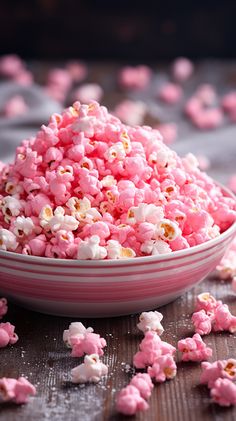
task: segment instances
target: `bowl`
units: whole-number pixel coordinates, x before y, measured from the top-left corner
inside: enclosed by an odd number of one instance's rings
[[[13,300],[18,304],[35,311],[54,315],[78,317],[102,317],[124,315],[153,309],[172,301],[201,281],[216,267],[236,233],[236,222],[218,237],[197,246],[163,255],[139,257],[125,260],[109,260],[93,261],[56,259],[23,255],[4,251],[0,251],[0,294]],[[225,195],[233,197],[235,196],[222,186]]]

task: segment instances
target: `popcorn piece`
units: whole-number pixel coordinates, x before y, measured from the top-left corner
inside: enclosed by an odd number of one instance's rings
[[[34,228],[34,223],[32,219],[29,217],[19,216],[15,219],[14,224],[14,228],[13,230],[14,234],[18,237],[23,237],[24,235],[28,236],[33,232]]]
[[[6,314],[8,310],[7,299],[5,298],[1,298],[0,301],[0,319]]]
[[[90,329],[90,331],[86,331],[83,335],[84,336],[76,334],[72,336],[70,336],[70,344],[72,348],[72,353],[70,354],[74,357],[80,357],[84,355],[85,354],[97,354],[102,357],[103,353],[102,347],[103,349],[106,345],[106,341],[103,337],[102,339],[99,334],[92,333]]]
[[[147,111],[147,107],[145,103],[141,101],[134,101],[127,99],[128,100],[124,100],[117,104],[114,110],[114,115],[118,117],[120,120],[126,124],[133,126],[134,125],[138,125],[143,124],[143,122],[145,115]]]
[[[219,378],[226,378],[230,380],[235,380],[236,378],[236,360],[234,359],[230,359],[226,360],[219,360],[212,363],[206,362],[202,362],[201,365],[202,371],[200,379],[200,383],[205,384],[207,384],[208,388],[212,388],[214,385],[215,381]]]
[[[203,292],[205,293],[202,293],[197,296],[196,307],[196,311],[204,310],[207,314],[212,313],[213,313],[217,306],[219,302],[208,292]]]
[[[156,358],[152,367],[148,367],[148,373],[151,377],[155,379],[156,382],[163,382],[167,380],[172,379],[176,376],[177,371],[177,367],[174,360],[173,356],[166,354],[168,355],[163,355]]]
[[[25,114],[28,109],[28,107],[23,97],[19,95],[16,95],[8,100],[4,106],[3,111],[4,115],[7,117],[13,117]]]
[[[82,241],[80,243],[78,247],[78,249],[77,258],[82,260],[91,259],[97,260],[102,259],[103,259],[107,256],[107,252],[106,248],[99,245],[100,241],[100,237],[96,235],[92,235],[88,240]]]
[[[161,355],[165,355],[168,354],[173,355],[176,350],[173,346],[161,340],[159,336],[155,332],[151,331],[146,331],[145,336],[140,345],[140,350],[134,355],[133,359],[133,363],[136,368],[144,368],[147,366],[152,366],[157,358]]]
[[[95,83],[91,83],[87,84],[84,84],[74,91],[73,95],[74,101],[80,101],[83,103],[88,104],[93,100],[98,101],[98,102],[102,99],[103,95],[103,90],[101,86]]]
[[[18,216],[19,215],[22,208],[22,206],[21,202],[17,198],[10,196],[5,196],[2,200],[0,204],[0,207],[4,216],[5,221],[9,223],[11,221],[12,217]]]
[[[149,406],[146,401],[142,398],[139,391],[136,387],[132,385],[128,385],[128,386],[122,389],[119,393],[116,399],[116,407],[117,411],[125,415],[135,415],[137,412],[146,410],[150,407]]]
[[[223,379],[219,378],[215,382],[210,392],[213,401],[221,406],[225,406],[236,405],[236,385],[231,381],[227,379]]]
[[[99,360],[99,356],[95,353],[90,355],[86,355],[84,358],[84,363],[83,363],[76,367],[71,370],[72,382],[75,383],[84,383],[88,382],[97,383],[101,378],[102,377],[107,375],[108,371],[108,367]]]
[[[174,241],[181,233],[177,223],[172,221],[168,219],[162,219],[158,225],[158,234],[163,240]]]
[[[135,257],[135,252],[130,248],[126,247],[122,247],[120,243],[118,241],[114,240],[109,240],[107,243],[107,248],[106,246],[107,253],[107,257],[110,259],[122,259],[131,258]]]
[[[4,402],[10,401],[19,404],[27,403],[30,395],[34,395],[36,394],[36,390],[34,386],[26,379],[23,377],[19,377],[19,379],[7,378],[4,377],[0,379],[0,399]]]
[[[156,311],[151,311],[147,312],[143,312],[139,317],[140,322],[137,325],[138,329],[145,333],[145,332],[150,330],[155,332],[159,335],[161,335],[164,331],[164,329],[160,322],[163,318],[162,314]]]
[[[73,322],[69,325],[69,329],[63,331],[63,340],[68,347],[70,348],[71,346],[71,337],[85,338],[84,337],[86,333],[91,333],[93,332],[93,328],[90,327],[86,328],[85,327],[81,322]]]
[[[150,375],[146,373],[137,373],[131,380],[130,385],[134,386],[139,390],[141,397],[147,400],[151,395],[151,392],[154,386],[151,379]]]
[[[206,346],[206,345],[202,340],[200,335],[196,333],[197,334],[194,334],[192,338],[188,338],[178,341],[178,350],[183,353],[182,354],[182,361],[202,361],[209,358],[212,354],[212,349]]]
[[[15,344],[18,340],[19,339],[16,333],[14,332],[15,326],[12,325],[8,322],[4,323],[0,323],[0,348],[7,346],[9,344]]]
[[[212,328],[211,322],[212,324],[212,318],[204,311],[206,310],[200,310],[197,312],[193,313],[193,314],[191,319],[194,325],[195,331],[195,333],[197,333],[200,335],[206,335],[210,333]]]
[[[215,310],[214,315],[213,330],[216,331],[228,331],[232,333],[236,332],[236,317],[231,314],[229,309],[227,305],[225,304],[219,304]]]
[[[172,83],[166,83],[161,89],[159,92],[159,98],[163,101],[169,104],[173,104],[177,103],[181,99],[182,95],[183,94],[182,89],[179,85]]]
[[[149,67],[142,65],[134,67],[128,66],[127,66],[122,69],[119,74],[119,83],[123,89],[124,88],[134,90],[141,90],[145,88],[150,82],[151,76],[151,70]]]
[[[160,124],[155,127],[154,128],[158,130],[161,134],[163,137],[163,142],[168,145],[174,143],[177,137],[178,129],[176,124],[174,123],[164,123]]]
[[[146,254],[156,255],[161,254],[169,253],[171,252],[171,248],[170,247],[165,241],[161,240],[157,240],[155,241],[151,240],[149,241],[145,241],[141,246],[141,251]]]
[[[24,64],[20,57],[16,56],[18,55],[6,55],[1,57],[0,60],[0,75],[9,78],[15,78],[24,68]]]
[[[183,82],[190,78],[194,70],[194,66],[192,62],[188,59],[186,58],[178,57],[174,62],[172,66],[172,72],[174,79],[178,81],[179,82]]]
[[[4,250],[15,251],[18,245],[16,238],[16,236],[10,231],[6,229],[0,228],[0,250]]]

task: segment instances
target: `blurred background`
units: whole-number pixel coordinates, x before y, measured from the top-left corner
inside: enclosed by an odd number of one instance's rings
[[[56,59],[76,57],[87,59],[115,59],[140,61],[141,60],[155,61],[161,59],[170,59],[181,54],[192,58],[215,57],[235,57],[235,43],[236,39],[235,28],[236,4],[235,0],[203,0],[193,1],[185,0],[173,1],[167,0],[163,1],[111,0],[1,0],[0,24],[1,54],[12,52],[16,53],[26,58]]]
[[[198,156],[202,169],[207,171],[215,178],[230,185],[236,192],[236,157],[236,35],[235,26],[236,0],[162,1],[102,0],[0,0],[0,161],[8,162],[13,159],[16,146],[24,139],[35,134],[41,124],[46,123],[53,112],[58,112],[75,101],[88,102],[93,99],[103,104],[127,125],[149,125],[160,130],[165,142],[182,155],[192,152]],[[183,62],[179,57],[186,57]]]

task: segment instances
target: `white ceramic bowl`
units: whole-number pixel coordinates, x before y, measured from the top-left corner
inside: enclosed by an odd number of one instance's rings
[[[22,255],[10,252],[0,251],[0,295],[8,297],[24,307],[40,312],[62,316],[87,317],[99,317],[123,315],[152,309],[165,304],[173,300],[202,280],[216,267],[236,233],[236,222],[230,228],[218,237],[200,245],[163,255],[142,257],[131,259],[121,260],[88,261],[56,259]],[[227,194],[234,197],[231,193],[224,189]]]

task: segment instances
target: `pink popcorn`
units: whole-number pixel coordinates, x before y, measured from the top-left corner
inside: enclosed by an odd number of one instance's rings
[[[195,93],[195,95],[200,101],[202,105],[206,106],[210,106],[214,104],[216,102],[217,96],[214,86],[210,84],[201,84],[197,89]]]
[[[8,310],[7,299],[5,298],[1,298],[0,301],[0,319],[6,314]]]
[[[215,299],[209,292],[206,292],[202,293],[197,296],[196,307],[196,311],[204,310],[207,314],[211,314],[213,313],[220,302]]]
[[[236,91],[232,91],[227,94],[222,98],[222,102],[221,103],[224,110],[229,113],[233,111],[235,111],[236,107]]]
[[[138,125],[142,124],[147,110],[146,104],[140,101],[134,101],[130,100],[126,99],[128,100],[124,100],[117,105],[113,111],[115,116],[116,116],[123,122],[130,125]]]
[[[182,90],[182,89],[179,85],[172,83],[168,82],[160,89],[159,94],[159,98],[163,101],[169,104],[174,104],[180,101],[181,98],[183,93]]]
[[[71,77],[74,82],[80,82],[86,78],[88,70],[85,64],[79,61],[69,61],[66,66],[66,68],[68,71]]]
[[[192,62],[188,59],[186,58],[178,57],[174,62],[172,66],[172,72],[174,79],[178,81],[179,82],[183,82],[190,78],[194,70],[194,66]]]
[[[195,126],[203,130],[214,129],[220,126],[223,122],[223,115],[222,111],[218,108],[213,108],[209,109],[203,109],[199,110],[196,114],[192,116],[192,121]]]
[[[235,380],[236,378],[236,360],[234,359],[230,359],[226,360],[219,360],[212,363],[206,362],[202,362],[201,365],[202,371],[200,379],[200,383],[205,384],[207,384],[208,388],[212,388],[214,385],[215,381],[219,378],[226,378],[230,380]]]
[[[102,349],[106,346],[106,341],[103,337],[102,339],[99,334],[92,333],[91,330],[90,331],[86,331],[83,335],[84,336],[79,336],[76,334],[72,336],[70,336],[70,343],[72,347],[72,351],[71,355],[74,357],[80,357],[84,355],[85,354],[97,354],[101,357],[104,353]]]
[[[84,337],[86,333],[91,333],[93,332],[93,328],[90,327],[86,328],[85,327],[81,322],[73,322],[69,325],[69,329],[63,331],[63,340],[68,347],[71,347],[71,337],[85,338]]]
[[[172,379],[176,376],[177,371],[177,367],[173,357],[173,356],[168,354],[166,355],[162,355],[156,358],[152,367],[148,367],[148,374],[157,382],[163,382],[167,380]]]
[[[25,114],[28,109],[28,107],[23,97],[19,95],[16,95],[8,100],[4,106],[3,112],[6,117],[13,117]]]
[[[19,339],[16,333],[14,332],[15,326],[12,325],[8,322],[4,323],[0,323],[0,348],[7,346],[9,344],[15,344],[18,340]]]
[[[147,400],[151,395],[151,392],[154,386],[151,379],[150,375],[146,373],[138,373],[131,379],[130,384],[130,385],[134,386],[139,390],[141,397]]]
[[[95,83],[90,83],[88,84],[84,84],[82,85],[73,92],[73,98],[75,102],[77,100],[83,102],[81,103],[89,104],[92,100],[99,101],[102,99],[103,95],[103,90],[101,86]]]
[[[212,317],[209,316],[205,311],[206,310],[200,310],[197,312],[193,313],[193,314],[191,319],[194,325],[195,331],[195,333],[197,333],[200,335],[206,335],[210,333],[212,328]]]
[[[161,340],[159,336],[155,332],[151,331],[146,331],[145,336],[140,345],[140,350],[134,355],[133,359],[133,363],[136,368],[144,368],[147,366],[152,366],[155,361],[155,359],[161,355],[165,355],[168,354],[173,355],[176,350],[173,346]]]
[[[102,377],[107,375],[108,371],[108,367],[99,360],[99,355],[95,354],[85,355],[84,359],[84,363],[83,363],[76,367],[71,370],[72,383],[84,383],[88,382],[97,383],[101,378]]]
[[[174,123],[163,123],[156,126],[155,127],[161,134],[163,137],[163,142],[168,145],[174,143],[177,137],[178,129],[176,124]]]
[[[145,400],[141,396],[139,391],[136,387],[132,385],[128,385],[128,386],[122,389],[119,393],[116,399],[116,407],[117,411],[125,415],[135,415],[137,412],[146,410],[150,407],[149,406]]]
[[[71,77],[68,71],[64,69],[56,68],[54,68],[49,71],[47,79],[47,83],[50,87],[50,85],[54,86],[63,91],[68,91],[71,86],[72,80],[71,82]]]
[[[23,377],[19,377],[18,379],[8,378],[4,377],[0,379],[0,399],[4,402],[9,402],[7,401],[13,402],[19,404],[27,403],[30,395],[34,396],[36,394],[36,390],[34,386],[26,379]]]
[[[138,65],[140,66],[133,67],[129,66],[125,67],[120,71],[119,76],[119,84],[120,84],[122,88],[133,90],[141,90],[145,88],[150,82],[151,76],[151,69],[148,67],[144,65]]]
[[[194,334],[192,338],[188,338],[178,341],[178,350],[183,353],[182,354],[182,358],[181,356],[182,361],[202,361],[208,359],[211,355],[212,357],[212,349],[206,346],[206,345],[201,338],[201,336],[197,333],[195,334]]]
[[[197,159],[191,154],[182,159],[164,144],[159,132],[148,127],[131,127],[124,124],[116,117],[108,113],[106,108],[93,101],[87,105],[76,102],[60,114],[53,114],[47,126],[43,125],[34,138],[24,140],[17,148],[14,163],[0,167],[0,249],[26,254],[58,258],[79,259],[115,259],[140,257],[144,255],[163,254],[197,245],[216,237],[234,222],[236,216],[234,199],[222,195],[221,189],[205,174],[200,171]],[[62,77],[56,73],[56,79]]]
[[[231,314],[229,309],[227,305],[225,304],[221,304],[219,305],[218,305],[214,312],[213,330],[216,331],[228,331],[232,333],[236,332],[236,317]]]
[[[223,379],[219,378],[215,382],[210,392],[213,401],[221,406],[225,406],[236,405],[236,385],[231,381],[227,379]]]
[[[160,322],[163,318],[162,314],[156,311],[151,311],[147,312],[143,312],[139,317],[140,322],[137,325],[138,329],[145,333],[147,331],[153,331],[160,335],[164,332],[164,329]]]
[[[16,55],[11,54],[13,55],[6,55],[1,57],[0,60],[0,75],[9,78],[13,78],[17,76],[24,68],[24,64],[20,58]]]

